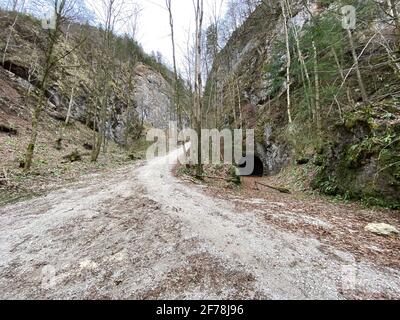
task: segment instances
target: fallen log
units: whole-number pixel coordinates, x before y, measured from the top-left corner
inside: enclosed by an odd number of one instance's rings
[[[285,188],[277,187],[273,186],[258,182],[259,181],[255,181],[256,185],[260,185],[274,190],[278,191],[282,193],[289,194],[291,194],[290,190]]]
[[[202,176],[194,176],[198,179],[202,179],[201,180],[205,178],[212,179],[220,180],[225,181],[231,183],[239,184],[240,182],[241,181],[234,178],[235,177],[227,178],[220,177],[214,176],[208,176],[204,175]]]
[[[204,175],[200,176],[194,176],[197,178],[202,178],[200,179],[206,178],[211,179],[215,179],[227,181],[230,181],[231,179],[221,177],[213,176],[209,176]]]

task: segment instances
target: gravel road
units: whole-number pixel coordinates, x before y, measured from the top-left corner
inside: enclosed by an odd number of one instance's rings
[[[357,259],[350,253],[322,244],[317,239],[301,237],[289,231],[267,223],[259,211],[237,210],[231,201],[215,198],[205,193],[202,186],[190,185],[175,178],[170,172],[180,151],[176,150],[167,157],[159,158],[135,166],[116,170],[107,174],[86,176],[79,183],[68,185],[41,198],[0,208],[0,299],[243,299],[337,299],[375,297],[400,298],[400,271],[379,266]],[[323,226],[328,224],[323,221],[312,221]],[[287,215],[292,215],[288,208]]]

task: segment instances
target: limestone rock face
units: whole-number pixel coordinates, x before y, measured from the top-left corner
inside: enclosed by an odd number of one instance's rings
[[[161,129],[168,128],[169,121],[175,118],[172,101],[173,93],[173,89],[169,82],[158,72],[150,67],[140,63],[135,67],[134,74],[134,88],[131,94],[133,98],[133,105],[127,106],[115,97],[112,102],[113,110],[113,116],[107,124],[107,133],[108,137],[121,144],[126,143],[126,131],[133,123],[134,119],[138,119],[146,126]]]
[[[154,61],[142,51],[139,45],[135,45],[131,48],[138,58],[138,63],[132,68],[128,62],[115,55],[115,63],[120,66],[119,72],[113,75],[115,88],[107,95],[107,106],[106,133],[107,137],[120,144],[125,144],[129,141],[139,138],[143,127],[167,128],[169,120],[173,120],[175,116],[172,106],[173,89],[171,85],[172,74],[167,67]],[[77,121],[97,130],[99,125],[100,103],[92,94],[96,74],[89,66],[87,53],[83,47],[73,42],[80,37],[73,35],[79,28],[75,25],[70,31],[69,45],[76,48],[64,60],[62,65],[81,66],[77,68],[56,68],[51,72],[46,91],[47,104],[44,110],[53,118],[59,121],[65,121],[70,106],[70,122]],[[12,33],[5,61],[0,61],[0,72],[5,73],[6,82],[19,89],[23,92],[29,89],[33,96],[43,74],[43,70],[47,35],[44,29],[37,28],[38,21],[33,17],[29,19],[19,19],[17,24]],[[2,12],[2,18],[0,22],[0,52],[5,51],[6,40],[10,34],[9,30],[15,18],[14,13]],[[94,39],[101,35],[96,28],[89,28],[90,37]],[[92,51],[92,55],[96,55],[102,44],[98,43]],[[22,103],[20,109],[28,109]],[[133,74],[133,85],[131,82]]]
[[[297,158],[310,163],[311,187],[329,195],[341,195],[354,199],[366,199],[373,204],[389,206],[396,209],[400,207],[400,184],[399,147],[398,142],[392,142],[389,147],[381,148],[389,144],[381,143],[389,136],[397,137],[400,132],[400,118],[398,98],[385,100],[371,107],[360,104],[357,81],[354,76],[350,76],[347,82],[350,90],[354,91],[354,100],[356,107],[352,108],[346,100],[343,104],[345,113],[340,115],[331,112],[335,102],[328,97],[323,107],[324,113],[324,122],[322,135],[311,125],[313,116],[311,112],[305,110],[303,100],[304,90],[300,72],[291,71],[291,102],[293,123],[289,124],[287,106],[286,59],[284,19],[279,1],[264,1],[232,35],[215,60],[210,74],[207,93],[214,101],[211,107],[217,114],[221,113],[221,127],[236,127],[238,117],[244,118],[246,128],[255,128],[257,151],[264,165],[264,172],[268,175],[278,174],[288,164],[294,164]],[[300,36],[307,33],[307,29],[313,16],[322,16],[339,9],[340,3],[333,1],[310,1],[310,7],[304,6],[304,1],[294,0],[291,3],[289,25],[296,28]],[[366,77],[372,78],[368,94],[375,96],[374,82],[378,88],[380,83],[386,80],[390,83],[397,81],[391,71],[362,71]],[[372,41],[369,46],[369,27],[379,28],[374,24],[365,29],[359,28],[354,35],[360,47],[372,48],[364,52],[365,57],[377,54]],[[247,106],[252,106],[255,121],[248,121]],[[369,66],[366,58],[362,68],[368,70]],[[350,57],[351,53],[346,49],[345,55]],[[308,55],[307,60],[311,63],[313,58]],[[386,75],[379,80],[377,74]],[[334,84],[336,80],[332,77],[329,81]],[[293,51],[297,46],[293,40]],[[292,58],[297,60],[298,52]],[[346,39],[344,45],[348,47]],[[298,77],[292,77],[297,73]]]
[[[285,142],[278,138],[276,133],[283,125],[284,111],[283,107],[268,103],[269,97],[273,96],[271,79],[269,79],[264,67],[272,58],[277,39],[283,39],[283,22],[280,4],[268,3],[268,10],[263,6],[258,7],[244,23],[242,27],[235,31],[226,45],[218,55],[217,63],[214,63],[210,78],[216,80],[216,96],[221,97],[222,101],[217,100],[222,106],[226,108],[225,112],[230,112],[226,106],[232,105],[232,89],[236,84],[239,88],[243,114],[246,121],[246,105],[251,105],[256,115],[256,124],[254,128],[258,130],[257,139],[257,153],[264,164],[265,173],[269,175],[279,173],[281,169],[287,165],[290,159],[290,153]],[[298,1],[294,1],[293,13],[294,13],[293,23],[301,27],[308,15]],[[261,123],[261,118],[268,118],[268,122]],[[283,95],[285,87],[279,89]],[[285,55],[280,59],[285,60]],[[246,125],[247,128],[254,127]]]
[[[135,83],[134,98],[140,118],[143,119],[146,124],[152,127],[162,129],[167,128],[169,120],[173,120],[175,118],[174,111],[172,108],[173,87],[166,81],[162,75],[144,64],[138,64],[135,69]]]
[[[366,231],[379,235],[384,236],[393,236],[400,235],[400,232],[393,226],[388,224],[382,223],[370,223],[372,224],[368,224],[365,228]]]

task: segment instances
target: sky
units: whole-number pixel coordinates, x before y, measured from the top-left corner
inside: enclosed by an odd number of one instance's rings
[[[142,45],[146,52],[157,51],[161,52],[167,61],[168,64],[172,65],[172,52],[169,21],[169,14],[166,8],[165,0],[136,0],[142,8],[139,24],[137,39]],[[175,41],[176,41],[177,59],[181,62],[187,50],[186,44],[188,37],[188,32],[194,32],[194,9],[192,0],[172,0],[172,7],[174,19]],[[220,15],[223,15],[225,11],[225,0],[205,0],[204,5],[205,16],[203,24],[208,25],[210,20],[211,14],[213,7],[217,7]]]
[[[147,53],[156,52],[161,52],[167,65],[172,66],[172,51],[170,35],[169,14],[164,0],[132,0],[141,8],[136,39],[143,47]],[[174,19],[175,38],[178,64],[184,61],[188,32],[194,32],[194,9],[192,0],[172,0],[172,7]],[[204,19],[204,25],[208,25],[214,7],[218,8],[217,10],[222,17],[225,11],[225,4],[226,0],[205,0],[204,5],[205,16]],[[98,2],[94,0],[85,0],[89,3],[93,4]],[[119,29],[123,32],[123,25]]]
[[[115,0],[120,3],[123,3],[126,8],[125,12],[131,11],[132,6],[129,4],[136,3],[141,8],[136,39],[147,53],[156,52],[161,52],[164,59],[164,63],[171,67],[173,62],[172,55],[172,48],[170,35],[169,14],[166,5],[165,0]],[[179,68],[184,63],[187,50],[187,41],[189,32],[193,33],[195,27],[194,10],[193,0],[172,0],[176,49],[178,68],[182,73],[182,68]],[[207,27],[210,23],[213,13],[218,16],[223,17],[225,13],[227,0],[204,0],[204,19],[203,26]],[[108,0],[83,0],[99,17],[103,11],[101,3]],[[127,30],[125,25],[121,25],[115,30],[119,33],[123,33]],[[5,3],[10,0],[0,0],[0,3]],[[105,20],[100,17],[100,21]]]

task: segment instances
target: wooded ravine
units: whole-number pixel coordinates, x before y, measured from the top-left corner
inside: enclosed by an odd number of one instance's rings
[[[84,0],[0,0],[0,299],[400,299],[400,4],[394,0],[193,0],[189,26],[181,27],[185,13],[176,0],[135,1],[103,0],[94,3]],[[229,164],[224,150],[217,151],[217,163],[202,163],[205,151],[187,138],[154,159],[147,158],[149,149],[157,140],[147,139],[155,129],[173,139],[169,126],[176,124],[178,131],[193,129],[201,142],[206,129],[222,132],[241,130],[254,133],[254,166],[251,176],[238,174],[245,161]],[[160,39],[168,38],[168,51],[161,45],[149,54],[150,31],[143,28],[148,6],[158,8],[165,27],[159,30]],[[217,138],[204,144],[225,148],[230,140]],[[182,164],[177,160],[185,154],[200,160]],[[51,15],[43,20],[42,8],[48,8]],[[161,22],[154,21],[154,29],[160,28]]]

